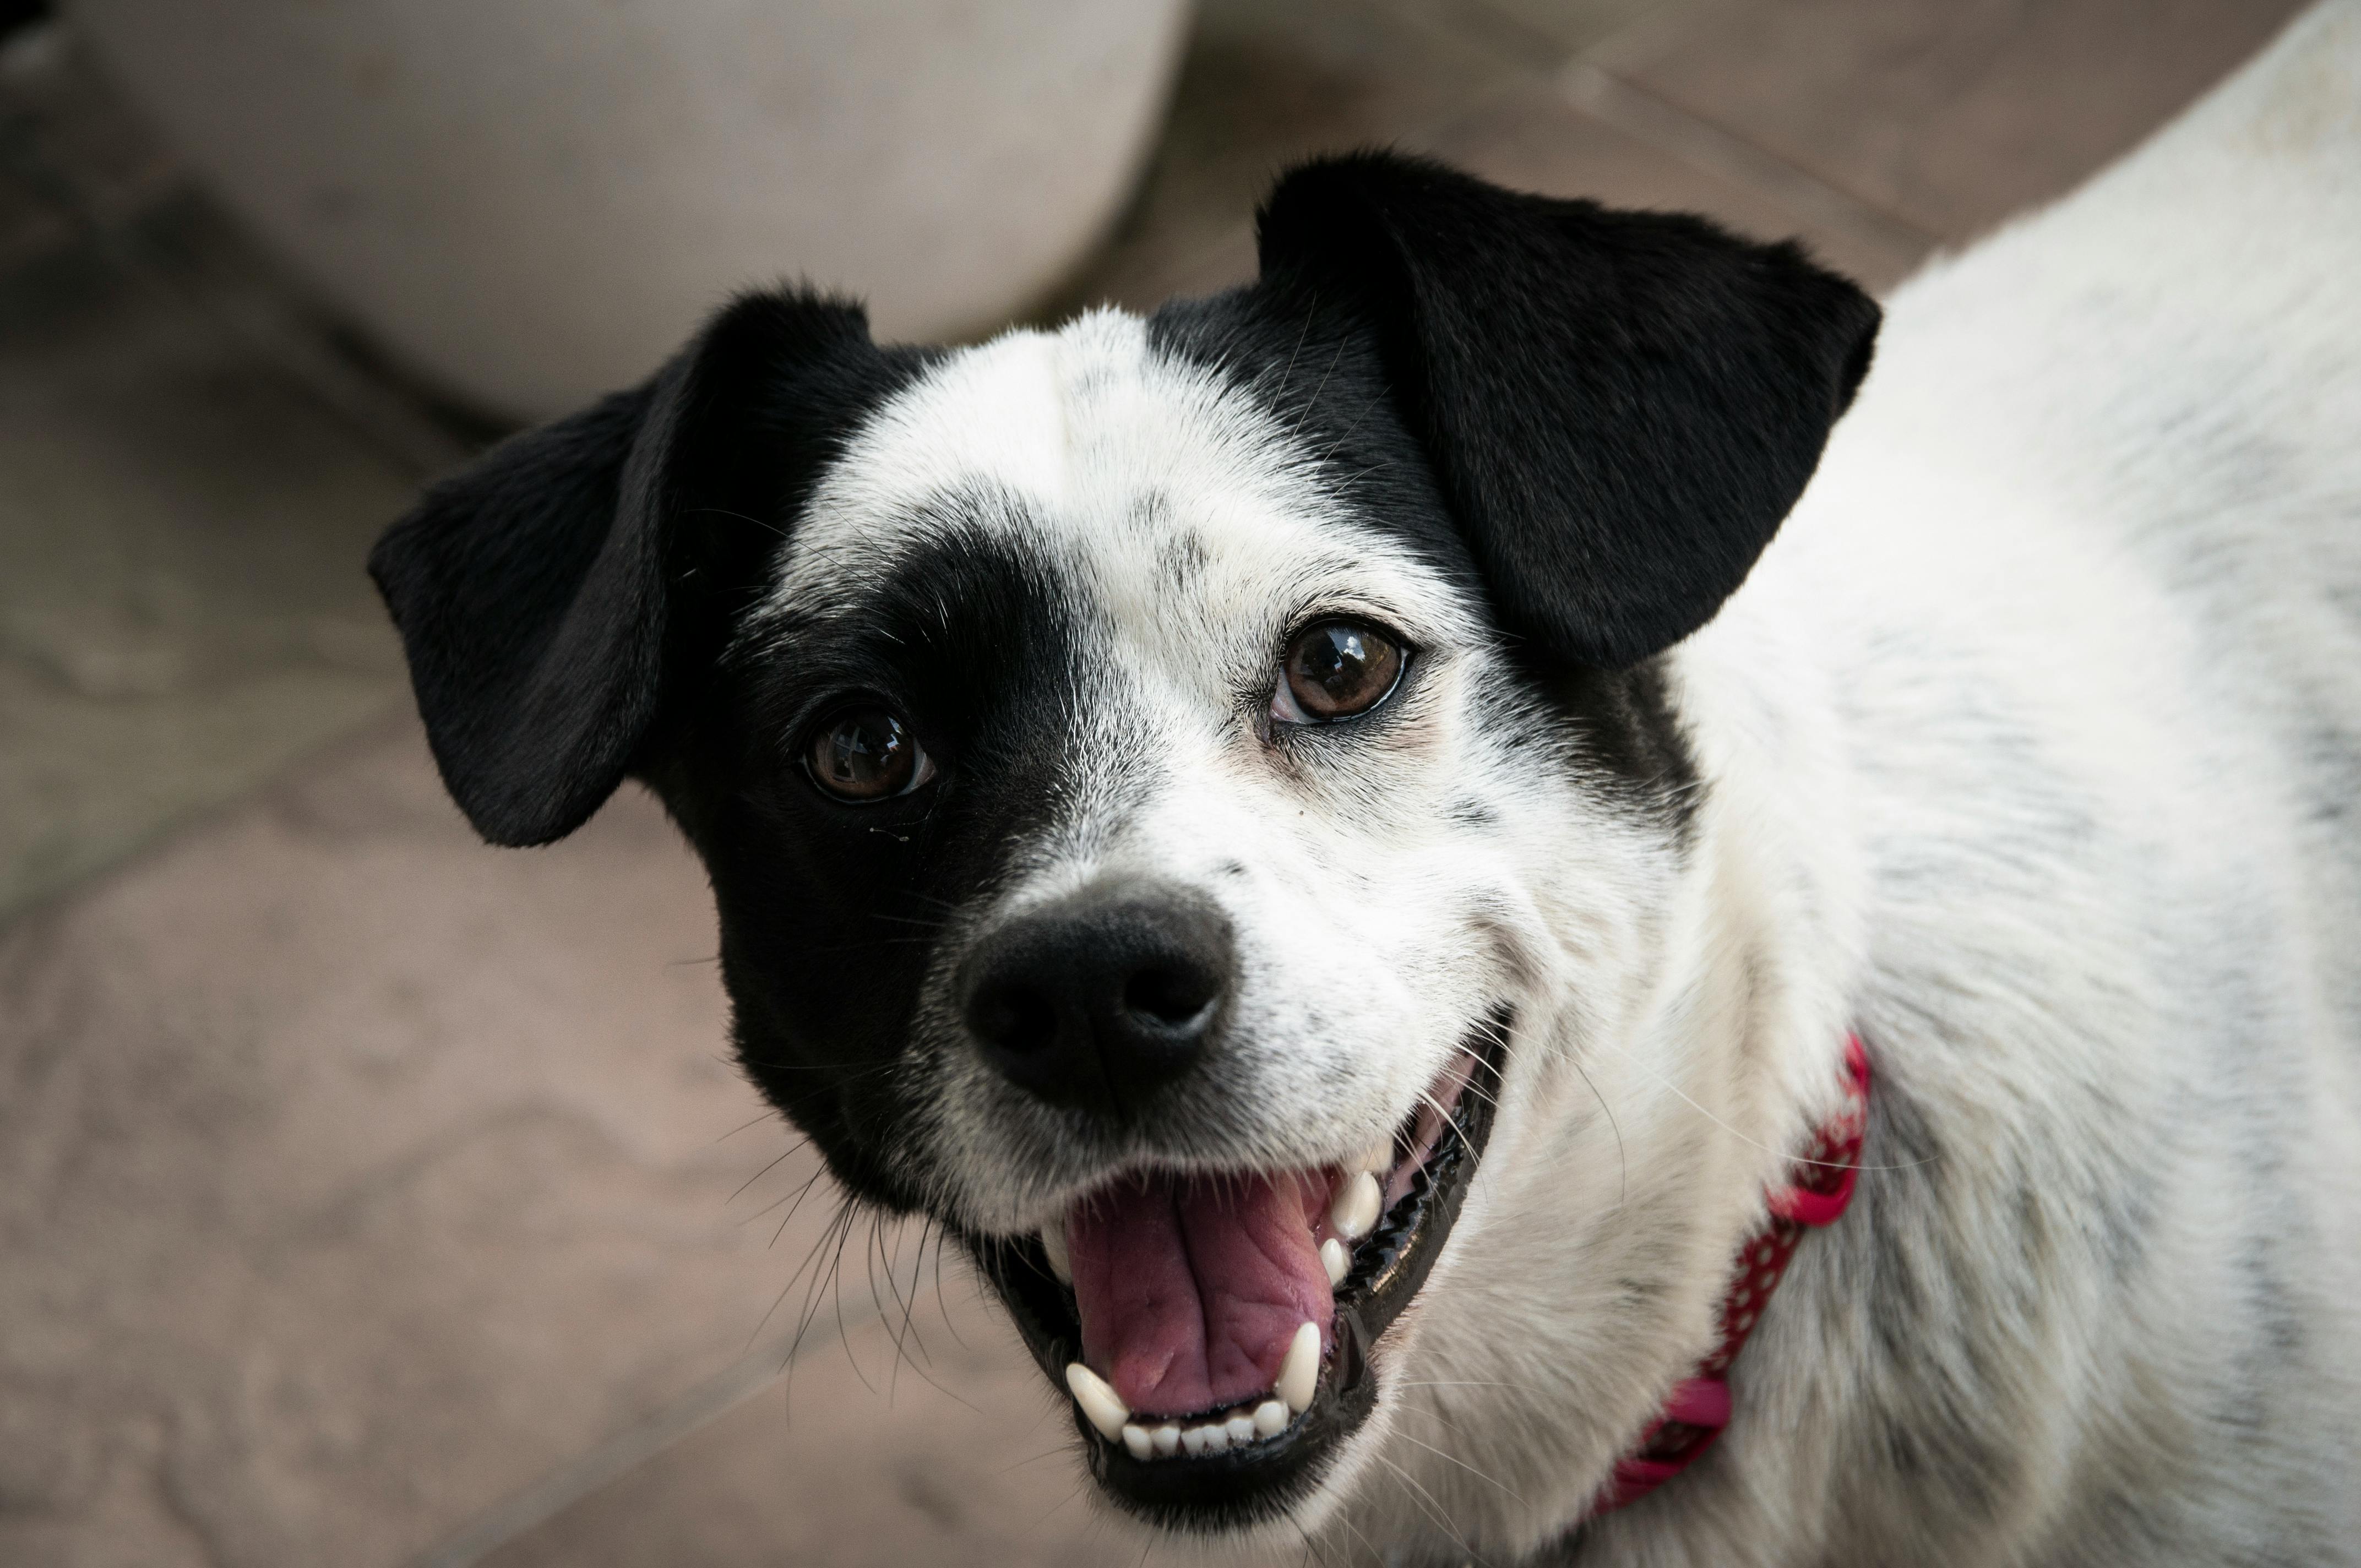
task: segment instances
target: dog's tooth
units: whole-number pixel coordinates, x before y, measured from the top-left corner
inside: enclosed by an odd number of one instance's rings
[[[1266,1438],[1276,1435],[1285,1428],[1290,1418],[1287,1406],[1279,1398],[1262,1400],[1252,1412],[1253,1429],[1258,1436]]]
[[[1088,1420],[1109,1442],[1118,1441],[1125,1425],[1128,1422],[1130,1412],[1111,1386],[1080,1361],[1068,1364],[1066,1374],[1070,1390]]]
[[[1376,1176],[1363,1170],[1346,1181],[1333,1201],[1330,1215],[1331,1223],[1346,1240],[1356,1241],[1367,1234],[1374,1226],[1380,1212],[1382,1195]]]
[[[1201,1426],[1189,1428],[1181,1431],[1179,1439],[1182,1451],[1190,1456],[1197,1456],[1205,1452],[1208,1429]]]
[[[1321,1258],[1332,1288],[1341,1283],[1350,1270],[1350,1255],[1343,1243],[1334,1236],[1323,1242],[1319,1250]]]
[[[1317,1323],[1308,1321],[1300,1326],[1290,1344],[1275,1384],[1274,1392],[1291,1413],[1300,1414],[1310,1407],[1316,1386],[1321,1351],[1321,1334]]]
[[[1394,1162],[1394,1141],[1389,1136],[1365,1151],[1358,1158],[1356,1168],[1372,1173],[1381,1178],[1390,1172]]]
[[[1170,1457],[1180,1449],[1181,1438],[1180,1431],[1177,1424],[1167,1422],[1154,1429],[1148,1433],[1155,1455],[1159,1457]]]
[[[1133,1459],[1143,1461],[1149,1459],[1153,1452],[1153,1442],[1148,1431],[1136,1424],[1126,1423],[1121,1429],[1121,1440]]]
[[[1232,1414],[1223,1426],[1231,1445],[1241,1446],[1255,1440],[1257,1431],[1251,1413],[1238,1412]]]
[[[1072,1277],[1071,1257],[1065,1236],[1063,1217],[1042,1227],[1039,1234],[1040,1242],[1053,1273],[1061,1283],[1071,1285]]]
[[[1230,1445],[1230,1434],[1224,1425],[1210,1423],[1195,1430],[1202,1435],[1202,1452],[1205,1453],[1219,1453],[1226,1451]]]

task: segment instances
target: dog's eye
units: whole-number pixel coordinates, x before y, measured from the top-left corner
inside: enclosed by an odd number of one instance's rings
[[[848,802],[869,804],[906,794],[933,777],[933,763],[899,716],[881,707],[843,709],[814,729],[807,747],[807,766],[815,783],[829,795]]]
[[[1281,676],[1272,696],[1272,717],[1291,723],[1323,723],[1353,717],[1375,707],[1394,690],[1405,663],[1402,646],[1385,631],[1362,621],[1334,620],[1318,623],[1296,634],[1285,650]]]

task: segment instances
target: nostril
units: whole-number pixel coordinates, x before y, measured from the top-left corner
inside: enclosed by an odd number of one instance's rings
[[[1159,965],[1138,970],[1126,979],[1122,993],[1122,1006],[1130,1014],[1168,1027],[1180,1027],[1197,1020],[1219,993],[1219,981],[1201,970],[1188,967]]]
[[[1018,983],[984,988],[976,997],[971,1008],[971,1024],[976,1033],[990,1044],[1012,1055],[1030,1056],[1046,1050],[1055,1044],[1058,1025],[1057,1009],[1051,999],[1038,989]]]
[[[1192,894],[1143,883],[1094,885],[1014,916],[981,938],[961,965],[962,1014],[970,1038],[985,1063],[1011,1083],[1045,1102],[1119,1116],[1132,1114],[1159,1088],[1191,1071],[1215,1047],[1237,968],[1230,927],[1221,912]]]

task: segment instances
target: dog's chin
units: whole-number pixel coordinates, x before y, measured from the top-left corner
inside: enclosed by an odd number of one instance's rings
[[[1115,1506],[1162,1528],[1203,1535],[1243,1530],[1288,1516],[1310,1501],[1373,1414],[1384,1369],[1371,1351],[1420,1291],[1455,1223],[1491,1133],[1511,1019],[1503,1009],[1469,1032],[1451,1067],[1397,1133],[1381,1215],[1350,1249],[1348,1270],[1332,1288],[1332,1316],[1323,1330],[1314,1380],[1306,1390],[1301,1369],[1268,1392],[1219,1400],[1202,1409],[1137,1416],[1129,1433],[1103,1433],[1081,1401],[1069,1398],[1091,1475]],[[969,1234],[961,1238],[1009,1311],[1030,1352],[1063,1398],[1071,1391],[1070,1366],[1082,1359],[1084,1334],[1076,1290],[1054,1267],[1038,1237],[993,1238]],[[1218,1174],[1275,1179],[1293,1173],[1240,1172]],[[1152,1432],[1146,1455],[1137,1448]]]

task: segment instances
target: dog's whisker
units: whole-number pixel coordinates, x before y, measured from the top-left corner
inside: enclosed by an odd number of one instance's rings
[[[795,1215],[795,1210],[806,1196],[827,1174],[824,1165],[796,1189],[740,1222],[741,1224],[750,1225],[764,1218],[783,1206],[788,1206],[789,1212],[782,1220],[768,1245],[775,1245]]]
[[[1569,1055],[1567,1059],[1583,1080],[1609,1121],[1616,1140],[1620,1175],[1620,1185],[1619,1190],[1619,1206],[1629,1200],[1629,1168],[1628,1157],[1619,1121],[1595,1081],[1578,1059]]]
[[[725,1203],[732,1201],[762,1178],[807,1146],[810,1140],[807,1137],[798,1141],[748,1179],[730,1193]]]
[[[765,1111],[740,1124],[716,1138],[718,1144],[764,1122],[777,1120],[778,1114],[775,1109],[766,1109]]]
[[[1473,1549],[1455,1528],[1431,1491],[1405,1468],[1380,1452],[1373,1451],[1371,1457],[1394,1473],[1415,1495],[1413,1499],[1422,1510],[1470,1561],[1486,1568],[1490,1567]]]
[[[1883,1165],[1824,1161],[1795,1156],[1745,1135],[1695,1099],[1672,1080],[1654,1071],[1635,1053],[1609,1040],[1598,1042],[1617,1050],[1660,1087],[1667,1090],[1718,1127],[1748,1146],[1762,1152],[1788,1158],[1795,1164],[1834,1169],[1853,1168],[1864,1174],[1905,1171],[1938,1163],[1940,1155],[1930,1155],[1922,1159]]]
[[[1499,1480],[1444,1450],[1404,1432],[1396,1432],[1396,1436],[1433,1453],[1491,1486],[1520,1503],[1525,1501],[1521,1496]]]
[[[792,537],[787,530],[774,523],[728,509],[708,505],[684,509],[682,515],[717,515],[741,521],[768,531],[784,540]]]

